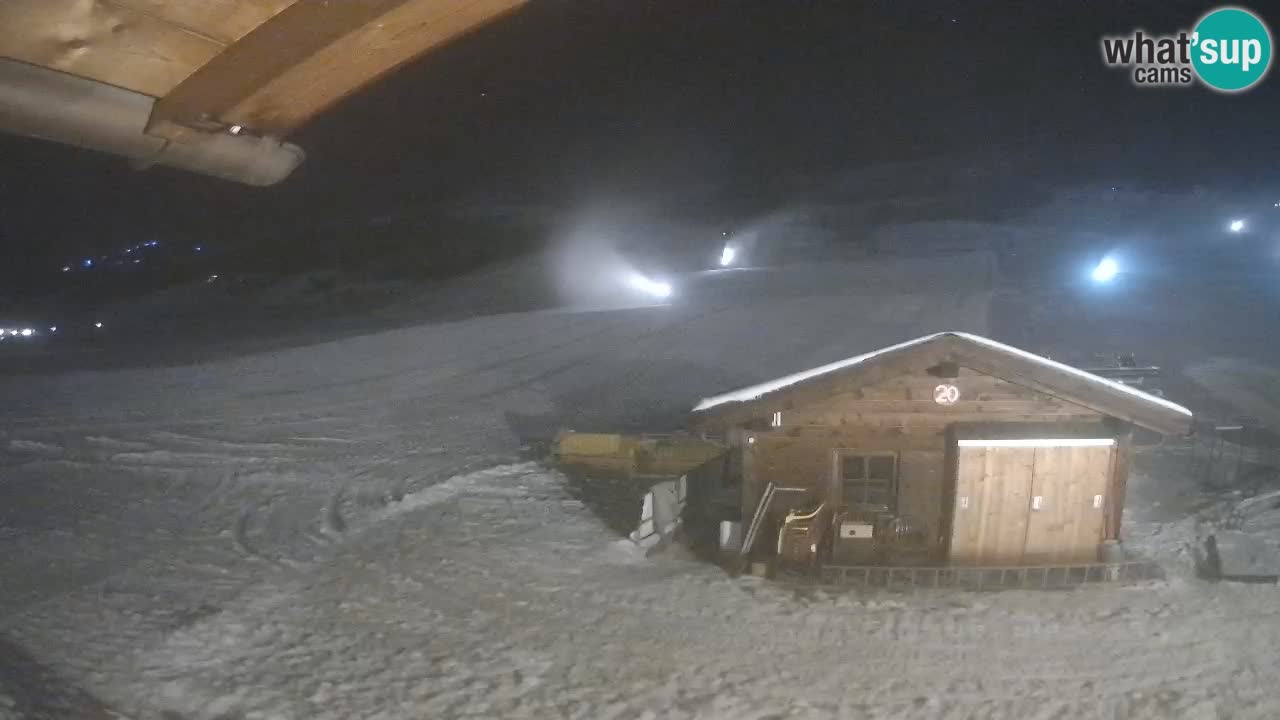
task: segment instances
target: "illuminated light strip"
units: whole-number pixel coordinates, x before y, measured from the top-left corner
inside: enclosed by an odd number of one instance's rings
[[[1108,447],[1116,445],[1115,439],[1109,438],[1037,438],[1035,439],[964,439],[958,440],[958,446],[964,447]]]

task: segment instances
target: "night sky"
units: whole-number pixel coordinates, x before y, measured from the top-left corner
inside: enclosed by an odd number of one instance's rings
[[[103,252],[150,237],[221,236],[262,243],[313,224],[362,221],[389,213],[424,212],[459,201],[567,208],[603,197],[662,195],[694,199],[710,216],[730,217],[782,201],[800,176],[837,187],[840,176],[868,164],[963,157],[1031,176],[1040,184],[1105,181],[1160,188],[1203,186],[1252,188],[1275,183],[1280,95],[1275,74],[1244,96],[1220,96],[1204,89],[1134,89],[1124,71],[1107,69],[1100,60],[1099,37],[1142,29],[1158,33],[1187,28],[1214,3],[1066,1],[1052,2],[782,2],[604,0],[595,2],[535,0],[529,7],[413,64],[336,107],[294,136],[310,159],[289,181],[271,189],[255,189],[162,169],[138,173],[116,158],[6,136],[0,140],[0,227],[8,282],[45,273],[73,254]],[[1280,14],[1271,4],[1246,3],[1277,28]]]

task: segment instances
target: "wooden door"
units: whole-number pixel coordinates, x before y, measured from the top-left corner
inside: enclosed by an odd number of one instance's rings
[[[1107,487],[1115,448],[1107,446],[1075,446],[1035,448],[1032,497],[1033,503],[1029,518],[1024,559],[1024,564],[1065,564],[1097,561],[1097,547],[1103,538]],[[1041,498],[1038,509],[1034,504],[1037,497]]]
[[[1033,453],[1021,448],[991,447],[959,447],[958,455],[959,462],[951,550],[951,563],[958,565],[1015,565],[1020,563],[1024,550],[1032,483]]]
[[[1010,566],[1040,564],[1061,564],[1093,561],[1103,535],[1107,487],[1115,447],[1110,439],[1088,440],[988,441],[960,441],[957,454],[956,492],[950,554],[952,565]]]

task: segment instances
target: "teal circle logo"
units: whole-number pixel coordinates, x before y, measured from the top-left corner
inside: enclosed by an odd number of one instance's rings
[[[1210,12],[1202,18],[1193,30],[1192,64],[1201,80],[1211,88],[1225,92],[1244,91],[1257,83],[1267,74],[1272,58],[1272,42],[1269,30],[1263,21],[1251,12],[1239,8],[1227,7]]]

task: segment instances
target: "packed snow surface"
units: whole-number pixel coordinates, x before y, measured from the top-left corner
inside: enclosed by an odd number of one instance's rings
[[[738,296],[708,291],[697,301],[626,311],[516,313],[410,328],[188,366],[4,377],[0,384],[0,716],[195,720],[349,718],[998,718],[1280,718],[1274,678],[1280,665],[1280,607],[1275,588],[1207,584],[1189,577],[1187,548],[1200,530],[1168,497],[1188,457],[1163,448],[1171,476],[1133,476],[1127,541],[1168,568],[1165,582],[1054,592],[798,593],[767,581],[729,578],[717,568],[673,553],[644,558],[574,497],[562,476],[524,458],[556,429],[649,429],[679,427],[692,397],[775,378],[796,366],[819,366],[909,337],[956,328],[988,335],[989,294],[953,257],[936,268],[842,268],[819,288],[810,273]],[[1270,528],[1269,508],[1250,508],[1249,523]],[[930,291],[902,293],[901,276]],[[774,283],[764,273],[743,282]]]
[[[1155,584],[1050,592],[875,594],[818,591],[800,594],[758,579],[729,579],[713,567],[674,555],[645,559],[631,544],[612,538],[592,515],[566,493],[562,477],[526,462],[461,475],[390,505],[351,548],[314,567],[280,569],[254,588],[214,610],[142,640],[125,659],[99,671],[103,693],[120,707],[162,709],[183,718],[321,718],[380,717],[507,718],[774,718],[1063,718],[1276,717],[1280,703],[1271,686],[1279,628],[1273,587],[1213,586],[1179,578]]]

